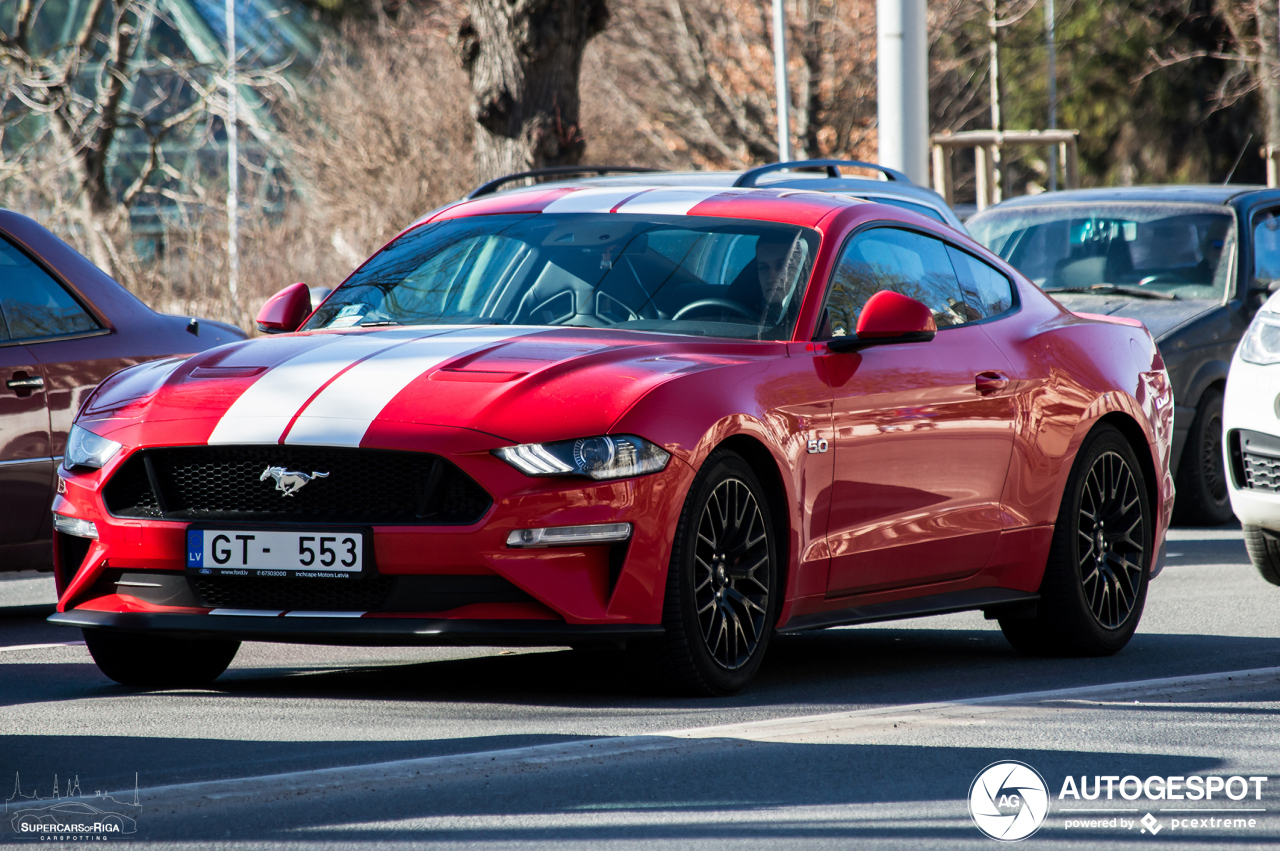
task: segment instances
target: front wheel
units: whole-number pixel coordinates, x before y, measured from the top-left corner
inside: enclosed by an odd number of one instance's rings
[[[740,456],[724,450],[709,457],[688,494],[677,528],[668,575],[663,621],[666,636],[640,648],[665,687],[680,693],[707,696],[731,694],[745,687],[759,668],[772,633],[777,607],[778,547],[765,492],[753,470]]]
[[[1173,521],[1179,525],[1208,526],[1225,524],[1233,519],[1233,513],[1229,498],[1223,452],[1223,417],[1224,397],[1222,389],[1215,387],[1206,391],[1201,400],[1187,437],[1179,465],[1176,486],[1177,493]]]
[[[1102,424],[1087,436],[1072,467],[1055,527],[1034,618],[1002,618],[998,621],[1006,637],[1017,651],[1033,655],[1066,656],[1099,656],[1115,654],[1127,644],[1136,629],[1145,604],[1154,537],[1154,522],[1143,473],[1131,446],[1116,428]]]
[[[87,628],[83,632],[87,647],[100,670],[108,677],[118,683],[129,686],[155,688],[197,687],[209,684],[225,671],[238,651],[239,641],[183,639],[154,635],[113,632]]]
[[[1266,581],[1274,585],[1280,585],[1280,533],[1252,525],[1244,525],[1243,530],[1246,547],[1252,563]]]

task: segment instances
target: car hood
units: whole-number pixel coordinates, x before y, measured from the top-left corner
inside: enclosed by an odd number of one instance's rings
[[[102,385],[81,414],[81,421],[101,420],[96,430],[105,435],[126,425],[170,423],[164,434],[174,434],[173,421],[182,421],[181,443],[373,446],[379,429],[405,424],[467,428],[515,442],[531,442],[607,433],[615,421],[651,389],[678,376],[777,354],[784,345],[595,329],[432,326],[319,332],[263,337],[223,346],[186,359],[147,364],[118,373]]]
[[[1142,322],[1157,341],[1184,324],[1220,306],[1218,301],[1195,299],[1160,300],[1111,295],[1073,294],[1048,292],[1050,296],[1069,310],[1081,313],[1091,313],[1136,319]]]

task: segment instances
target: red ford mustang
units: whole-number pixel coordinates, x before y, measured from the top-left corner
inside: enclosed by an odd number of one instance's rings
[[[679,691],[707,694],[734,692],[756,673],[772,634],[962,610],[985,610],[1024,653],[1102,655],[1122,649],[1138,625],[1150,578],[1159,571],[1174,490],[1168,470],[1173,398],[1154,341],[1137,322],[1071,314],[986,250],[952,229],[898,208],[799,190],[550,185],[454,204],[405,230],[312,312],[303,284],[281,291],[258,317],[265,330],[288,332],[118,372],[83,405],[62,465],[55,511],[60,623],[80,627],[101,670],[120,683],[159,686],[208,682],[225,670],[242,640],[351,644],[625,644],[627,654]]]

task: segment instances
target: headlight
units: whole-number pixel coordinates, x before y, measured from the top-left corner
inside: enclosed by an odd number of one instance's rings
[[[101,468],[122,448],[120,444],[100,436],[77,425],[73,425],[70,432],[64,456],[64,463],[69,468],[78,467]]]
[[[1280,315],[1259,312],[1248,329],[1240,345],[1240,354],[1242,359],[1248,362],[1261,365],[1280,363]]]
[[[636,476],[661,471],[671,456],[661,448],[633,435],[592,437],[551,443],[525,444],[493,450],[495,454],[529,476],[585,475],[597,480],[605,480]]]

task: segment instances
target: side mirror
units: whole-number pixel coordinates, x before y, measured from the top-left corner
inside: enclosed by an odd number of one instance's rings
[[[839,352],[854,351],[868,346],[915,342],[924,342],[934,339],[937,329],[932,312],[924,303],[892,291],[882,290],[869,299],[858,317],[856,336],[848,337],[836,337],[827,341],[828,350]]]
[[[310,292],[306,284],[300,282],[285,288],[274,295],[263,305],[256,318],[258,329],[265,333],[272,334],[296,331],[310,314],[312,310]]]

